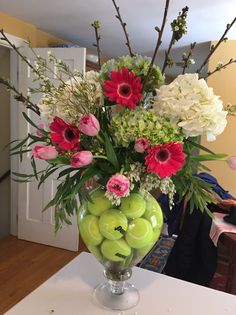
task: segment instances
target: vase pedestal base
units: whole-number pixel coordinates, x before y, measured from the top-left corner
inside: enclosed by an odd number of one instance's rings
[[[93,293],[93,297],[98,304],[103,307],[114,310],[120,310],[120,311],[129,309],[137,305],[140,299],[139,291],[131,284],[125,281],[112,281],[110,280],[101,284],[96,287]]]

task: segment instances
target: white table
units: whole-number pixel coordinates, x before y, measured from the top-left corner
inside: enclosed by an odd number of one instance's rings
[[[133,268],[132,282],[140,291],[141,299],[138,305],[134,308],[123,312],[106,310],[93,303],[91,295],[94,287],[103,281],[102,267],[91,254],[83,253],[78,256],[43,284],[8,311],[5,315],[98,315],[102,314],[143,315],[236,315],[236,296],[200,286],[142,269],[137,267]]]

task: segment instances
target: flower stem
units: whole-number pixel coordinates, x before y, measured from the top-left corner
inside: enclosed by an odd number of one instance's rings
[[[103,159],[107,160],[109,159],[105,156],[99,155],[93,156],[94,159]]]
[[[101,136],[98,135],[96,136],[99,141],[103,144],[105,144],[103,138],[102,140]]]

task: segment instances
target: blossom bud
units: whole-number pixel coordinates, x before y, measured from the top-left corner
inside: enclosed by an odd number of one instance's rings
[[[100,129],[100,125],[99,122],[96,117],[92,114],[87,114],[89,115],[83,115],[80,120],[79,129],[80,131],[86,135],[91,136],[95,136],[99,133]]]
[[[149,143],[147,139],[143,138],[140,138],[135,141],[134,150],[139,153],[143,153],[149,146]]]
[[[32,154],[34,158],[36,158],[44,160],[48,160],[55,159],[57,157],[58,153],[54,146],[50,146],[40,145],[36,145],[32,150]]]
[[[236,156],[232,156],[227,159],[227,163],[231,169],[236,170]]]
[[[44,134],[41,130],[37,130],[36,132],[37,136],[42,137],[44,136]],[[44,129],[44,127],[45,127],[43,123],[41,123],[36,126],[40,129]]]
[[[71,163],[72,167],[77,168],[79,168],[87,165],[91,163],[93,159],[93,156],[91,152],[89,151],[81,151],[74,154],[71,159]]]

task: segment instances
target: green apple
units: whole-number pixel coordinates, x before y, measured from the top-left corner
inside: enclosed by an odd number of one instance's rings
[[[131,249],[130,247],[124,239],[122,237],[122,239],[111,241],[113,240],[104,240],[101,246],[101,251],[105,258],[114,262],[121,262],[125,260],[131,253]]]
[[[133,248],[141,248],[149,244],[151,241],[153,237],[153,230],[150,222],[147,220],[143,218],[136,218],[129,223],[128,229],[125,235],[125,238],[129,246]]]
[[[79,225],[79,229],[82,237],[86,245],[98,245],[102,242],[103,238],[103,237],[99,230],[98,219],[96,216],[92,215],[86,215],[80,223]]]
[[[92,202],[88,202],[88,209],[91,214],[98,216],[100,216],[102,212],[103,212],[111,208],[112,206],[112,205],[111,201],[107,198],[106,199],[104,191],[100,190],[95,190],[97,191],[92,192],[90,196],[92,200]]]
[[[136,193],[132,193],[127,197],[125,197],[121,199],[121,201],[120,210],[129,218],[135,219],[136,218],[141,217],[144,213],[146,209],[146,203],[144,199],[140,194]]]
[[[127,229],[128,225],[128,221],[126,217],[121,211],[114,209],[111,209],[104,211],[99,219],[99,228],[102,235],[106,238],[110,240],[116,240],[122,238],[122,237]]]

